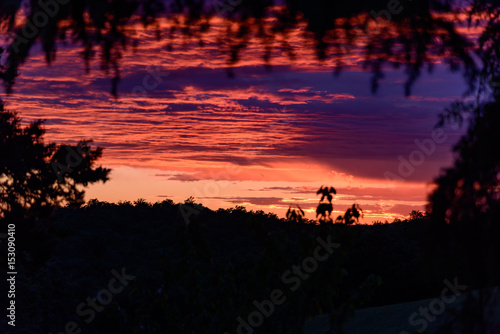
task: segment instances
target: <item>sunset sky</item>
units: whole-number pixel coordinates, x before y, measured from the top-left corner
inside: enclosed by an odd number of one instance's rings
[[[323,185],[336,187],[337,195],[334,201],[335,217],[356,202],[365,212],[363,223],[407,216],[411,210],[423,210],[433,179],[442,167],[450,166],[452,161],[451,148],[465,129],[447,126],[438,134],[432,132],[441,111],[462,96],[466,88],[462,75],[448,72],[437,58],[434,72],[423,74],[414,86],[410,97],[404,97],[405,72],[387,67],[378,92],[372,95],[370,83],[373,74],[362,70],[362,55],[354,52],[342,57],[345,66],[339,76],[333,76],[332,62],[320,63],[298,29],[290,39],[297,53],[297,60],[291,61],[278,46],[274,47],[271,72],[262,65],[263,44],[256,41],[243,50],[244,57],[234,65],[234,79],[227,76],[227,55],[220,52],[216,41],[224,27],[222,19],[214,19],[214,26],[204,38],[205,45],[179,37],[170,41],[172,50],[167,50],[165,41],[157,42],[153,32],[136,27],[139,44],[136,50],[127,50],[121,62],[121,78],[116,101],[110,93],[111,75],[101,71],[98,57],[91,62],[90,73],[86,74],[80,45],[59,45],[55,62],[49,68],[39,45],[22,67],[13,94],[3,97],[8,109],[19,111],[24,121],[46,119],[46,140],[70,144],[82,138],[91,138],[105,150],[100,164],[113,169],[109,183],[89,186],[86,197],[113,202],[143,198],[154,203],[169,198],[179,203],[193,195],[196,201],[212,209],[242,205],[249,209],[276,213],[283,217],[290,204],[298,204],[312,219],[319,199],[315,191]],[[401,157],[406,161],[415,161],[413,169],[400,174]],[[415,142],[436,147],[424,153]],[[400,181],[390,182],[386,175],[397,175]]]

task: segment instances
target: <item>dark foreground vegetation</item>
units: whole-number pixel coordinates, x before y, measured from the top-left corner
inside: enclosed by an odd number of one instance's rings
[[[314,224],[306,221],[279,219],[274,215],[261,212],[247,212],[243,207],[214,211],[202,207],[189,200],[182,204],[175,204],[169,200],[154,204],[141,201],[113,204],[92,200],[80,209],[63,208],[56,211],[46,236],[53,243],[50,259],[34,273],[21,270],[18,289],[18,333],[50,332],[55,333],[63,332],[67,322],[74,321],[83,332],[96,333],[170,332],[175,333],[237,333],[238,317],[245,319],[257,309],[254,303],[269,300],[273,290],[280,289],[285,299],[254,332],[259,333],[298,333],[306,318],[323,312],[332,314],[332,324],[341,324],[350,311],[360,307],[408,301],[432,296],[442,288],[439,281],[429,280],[419,268],[419,249],[425,226],[423,218],[379,225]],[[101,289],[107,289],[114,270],[121,272],[123,267],[127,275],[133,276],[122,291],[112,295],[110,303],[99,312],[94,311],[87,298],[95,298]],[[317,238],[336,244],[331,255],[326,247],[318,253],[324,261],[303,262],[307,258],[314,257],[315,249],[322,244]],[[96,309],[100,310],[108,296],[100,294]],[[294,273],[293,265],[303,268]],[[187,225],[183,212],[189,215]]]
[[[56,211],[46,235],[53,246],[49,260],[34,272],[22,268],[18,277],[18,315],[16,333],[64,333],[68,324],[87,333],[249,333],[240,327],[239,316],[247,323],[259,324],[259,318],[248,318],[261,304],[268,313],[261,325],[252,328],[255,333],[299,333],[306,318],[323,313],[330,314],[333,330],[337,331],[355,308],[404,302],[438,296],[443,287],[442,277],[453,280],[454,273],[448,271],[439,277],[424,269],[426,261],[421,257],[429,219],[414,213],[409,219],[388,224],[365,225],[325,222],[318,224],[301,219],[300,211],[291,219],[278,219],[275,215],[262,212],[247,212],[244,207],[214,211],[203,207],[189,199],[185,203],[174,204],[170,199],[153,205],[142,200],[113,204],[92,200],[80,209],[63,208]],[[125,274],[123,289],[115,282],[116,293],[106,294],[103,289],[108,290],[113,271]],[[266,303],[276,290],[282,291],[281,303],[271,307]],[[331,253],[324,247],[315,255],[315,248],[331,241],[336,244]],[[319,255],[315,262],[304,260]]]

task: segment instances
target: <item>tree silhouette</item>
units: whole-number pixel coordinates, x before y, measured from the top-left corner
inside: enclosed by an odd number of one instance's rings
[[[491,246],[497,241],[499,229],[498,218],[500,207],[500,151],[498,147],[500,140],[500,99],[496,98],[493,101],[479,105],[472,109],[466,110],[473,113],[470,125],[467,133],[454,148],[456,159],[453,167],[446,170],[442,176],[438,178],[436,182],[438,187],[430,198],[430,217],[437,231],[443,231],[449,227],[466,229],[473,233],[470,237],[480,235],[485,238]],[[487,260],[486,253],[480,259]]]
[[[412,220],[418,220],[423,219],[425,218],[424,213],[418,210],[412,210],[409,215],[409,219]]]
[[[74,145],[67,145],[45,144],[43,138],[45,131],[41,126],[43,121],[36,121],[23,128],[15,112],[6,111],[0,100],[0,215],[2,232],[6,231],[8,224],[15,224],[18,250],[20,255],[29,255],[34,262],[46,256],[48,251],[48,222],[54,209],[61,206],[81,206],[84,202],[84,192],[81,188],[98,181],[107,181],[110,170],[102,167],[94,167],[96,161],[102,154],[102,148],[93,149],[88,145],[90,141],[81,141]]]
[[[455,160],[453,167],[445,170],[436,181],[437,188],[429,197],[429,210],[430,225],[426,257],[430,270],[439,278],[457,276],[465,283],[473,288],[489,288],[500,284],[500,270],[498,269],[500,229],[499,219],[500,213],[500,97],[492,86],[493,92],[485,103],[479,97],[473,102],[455,104],[442,118],[440,124],[450,119],[460,121],[467,116],[470,120],[468,130],[454,148]],[[487,332],[488,324],[486,311],[493,301],[491,292],[480,290],[477,298],[471,295],[464,304],[464,308],[453,325],[443,327],[443,333],[456,333],[457,327],[465,333],[473,327],[478,334]],[[484,96],[485,90],[480,90],[478,94]],[[464,314],[474,315],[466,318]]]
[[[337,2],[286,0],[283,6],[277,6],[274,0],[246,1],[237,3],[220,0],[214,2],[208,1],[114,0],[97,3],[87,0],[73,0],[66,4],[48,8],[44,2],[31,1],[27,3],[24,20],[19,20],[21,15],[21,0],[14,0],[0,6],[0,32],[6,34],[8,41],[6,67],[0,74],[9,92],[12,88],[21,66],[26,60],[36,41],[41,41],[48,65],[54,61],[57,51],[56,45],[69,39],[83,46],[81,54],[88,70],[96,49],[100,48],[101,68],[105,71],[113,70],[112,93],[117,95],[117,85],[120,79],[120,61],[126,49],[138,47],[139,39],[132,26],[140,22],[146,27],[154,30],[158,39],[164,43],[167,49],[171,49],[171,41],[178,33],[185,38],[198,41],[201,46],[209,32],[213,18],[221,15],[226,17],[224,33],[216,38],[219,49],[227,55],[228,73],[232,74],[231,67],[243,57],[243,52],[250,42],[258,41],[264,46],[262,59],[265,66],[269,68],[273,47],[282,49],[293,60],[301,50],[294,50],[290,42],[291,31],[305,26],[304,37],[312,42],[318,61],[323,62],[330,61],[335,73],[341,71],[344,55],[356,50],[364,54],[364,66],[373,72],[372,89],[376,90],[385,65],[404,68],[408,78],[404,90],[408,95],[412,86],[425,68],[431,72],[437,56],[454,71],[462,69],[467,82],[472,90],[479,71],[470,52],[475,47],[464,35],[459,33],[460,25],[455,23],[454,15],[464,13],[464,8],[451,1],[427,0],[416,2],[406,2],[399,8],[393,9],[394,15],[386,10],[388,6],[386,0],[347,2]],[[479,4],[488,3],[492,9],[498,6],[489,2],[476,0],[467,13],[471,15],[476,14],[483,8]],[[488,33],[499,31],[493,20],[480,41],[485,40]],[[160,28],[160,17],[167,18],[168,25],[164,34]],[[17,20],[23,22],[18,26],[14,25]],[[47,19],[41,25],[41,16]]]

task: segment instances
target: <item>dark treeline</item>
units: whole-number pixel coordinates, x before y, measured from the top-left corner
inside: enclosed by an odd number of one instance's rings
[[[213,211],[189,199],[182,203],[173,203],[170,199],[152,204],[142,200],[115,204],[91,200],[80,208],[63,208],[56,210],[46,237],[54,241],[50,259],[33,274],[23,273],[19,288],[19,323],[29,332],[61,332],[67,322],[74,321],[82,331],[96,333],[154,333],[165,332],[188,333],[236,333],[238,317],[246,318],[255,308],[254,302],[267,300],[273,290],[280,289],[287,298],[262,325],[255,329],[255,333],[299,333],[308,317],[331,313],[332,328],[338,330],[355,309],[432,297],[442,289],[442,282],[431,281],[419,269],[419,250],[426,226],[426,218],[420,214],[393,223],[370,225],[346,224],[343,219],[336,223],[305,220],[299,212],[284,219],[259,211],[248,211],[243,207]],[[91,318],[89,305],[75,311],[81,303],[87,304],[87,297],[94,298],[101,288],[106,288],[112,269],[120,271],[122,267],[134,278],[122,293],[114,295],[111,303]],[[293,271],[293,266],[309,268],[304,259],[313,257],[319,245],[323,259],[314,270]],[[331,254],[322,246],[331,242],[337,244]]]

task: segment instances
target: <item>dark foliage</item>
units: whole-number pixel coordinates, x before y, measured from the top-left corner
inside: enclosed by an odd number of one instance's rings
[[[500,284],[500,272],[497,261],[500,257],[500,223],[500,99],[493,88],[493,96],[487,102],[465,103],[456,105],[452,110],[453,116],[449,118],[450,112],[443,119],[459,120],[468,115],[470,121],[468,131],[454,148],[455,162],[453,167],[445,170],[436,181],[437,189],[429,196],[430,226],[427,237],[426,256],[429,271],[433,279],[456,276],[471,287],[480,289],[491,288]],[[462,325],[449,326],[447,330],[451,332],[460,330],[460,333],[476,332],[486,333],[488,329],[486,308],[497,302],[489,299],[491,293],[482,291],[477,298],[472,296],[465,306],[473,308],[477,311],[477,305],[481,306],[477,316],[466,317],[457,314],[458,320],[463,319]],[[463,313],[473,311],[465,308]]]
[[[494,1],[475,1],[473,6],[465,8],[456,2],[445,0],[405,1],[390,14],[387,1],[328,2],[322,1],[286,0],[283,6],[277,6],[273,0],[231,2],[223,0],[211,1],[114,0],[106,1],[73,0],[52,10],[55,14],[50,16],[45,24],[38,27],[34,25],[35,16],[48,10],[37,1],[30,1],[26,9],[27,16],[19,28],[13,24],[19,16],[21,0],[15,0],[0,4],[1,32],[10,35],[6,66],[0,73],[8,91],[12,89],[20,67],[26,60],[36,40],[42,42],[48,64],[54,61],[57,53],[56,42],[69,41],[82,45],[82,55],[87,68],[98,47],[103,71],[113,70],[112,93],[117,95],[117,86],[120,79],[120,61],[125,50],[137,47],[139,41],[132,26],[138,22],[156,31],[157,38],[165,43],[166,49],[171,49],[170,41],[177,33],[187,39],[198,40],[200,45],[210,29],[212,18],[222,15],[228,19],[224,35],[217,38],[220,50],[226,54],[228,59],[228,75],[234,75],[231,67],[245,56],[243,52],[250,41],[258,40],[264,46],[263,63],[270,68],[273,48],[282,49],[293,60],[299,51],[291,47],[289,36],[294,29],[305,24],[305,37],[313,42],[318,61],[330,62],[336,74],[342,69],[344,55],[353,52],[362,52],[365,56],[365,67],[373,72],[372,89],[376,90],[383,75],[383,66],[403,67],[408,76],[405,86],[405,93],[410,95],[410,89],[423,70],[432,71],[435,58],[440,57],[453,72],[461,69],[471,89],[476,85],[478,76],[492,73],[486,67],[480,70],[470,53],[475,51],[484,59],[493,57],[491,43],[499,30],[494,20],[488,21],[488,28],[476,47],[460,32],[454,16],[468,10],[470,15],[480,13],[485,15],[499,9]],[[168,17],[168,32],[165,37],[161,31],[159,22],[162,17]],[[383,24],[376,26],[375,19]],[[360,40],[364,40],[362,50]],[[385,12],[389,17],[379,14]]]
[[[94,167],[96,160],[101,156],[102,152],[101,148],[91,149],[88,141],[81,141],[74,145],[67,145],[45,144],[43,137],[45,131],[41,126],[43,121],[36,121],[23,128],[15,112],[5,111],[3,105],[0,100],[0,232],[5,234],[8,224],[16,224],[17,245],[19,260],[25,260],[25,264],[36,267],[47,258],[52,240],[49,236],[50,218],[55,208],[63,206],[81,206],[84,202],[84,192],[81,188],[98,181],[106,182],[109,170],[101,167]],[[2,251],[0,262],[4,263],[6,252]]]
[[[419,220],[373,226],[362,225],[297,223],[260,212],[247,211],[241,207],[214,212],[202,206],[187,226],[179,209],[179,205],[169,200],[153,204],[143,202],[114,204],[92,200],[82,208],[65,208],[55,211],[54,232],[58,239],[53,255],[35,276],[20,276],[19,322],[33,331],[60,332],[68,321],[75,321],[83,331],[95,333],[123,333],[142,332],[146,333],[172,331],[178,333],[197,332],[212,333],[235,332],[238,316],[244,318],[255,310],[254,300],[260,302],[269,298],[273,289],[280,289],[286,293],[286,302],[276,306],[275,311],[255,333],[297,333],[308,317],[323,313],[331,314],[333,328],[339,328],[355,308],[402,302],[435,296],[442,288],[440,283],[430,287],[422,284],[425,274],[419,270],[418,253],[423,221]],[[88,324],[76,312],[76,307],[108,284],[111,270],[123,268],[137,278],[125,290],[113,296],[113,301]],[[284,272],[314,254],[318,236],[325,238],[329,233],[341,246],[293,291],[280,279]]]

